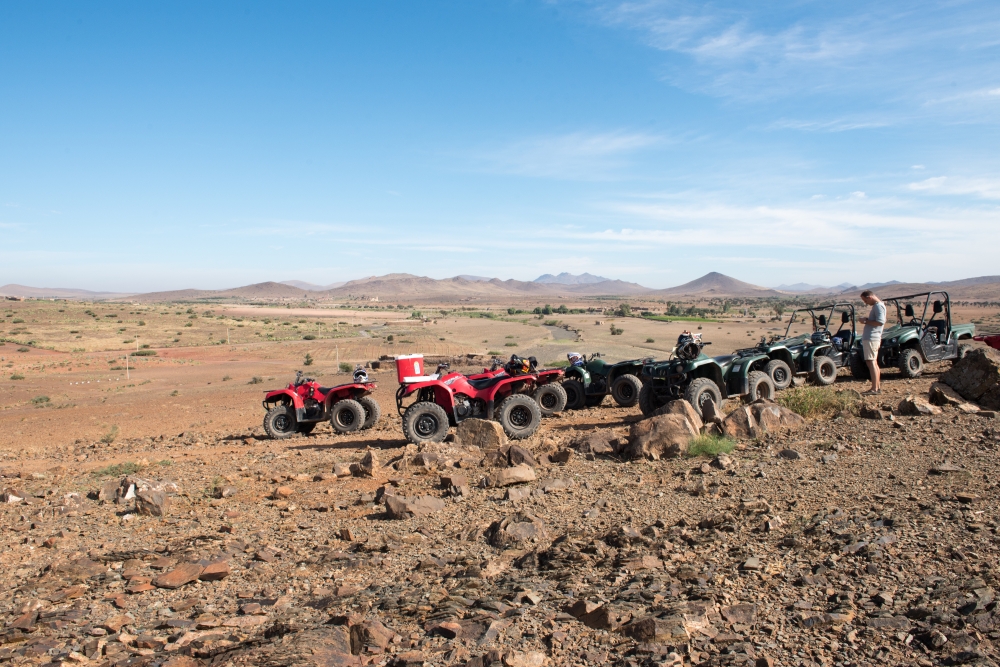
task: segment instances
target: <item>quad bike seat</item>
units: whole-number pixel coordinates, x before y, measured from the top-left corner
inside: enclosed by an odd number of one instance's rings
[[[330,393],[331,392],[333,388],[331,387],[319,387],[319,392],[325,395]]]
[[[476,379],[471,379],[468,381],[471,386],[477,390],[487,389],[499,383],[500,381],[508,379],[509,375],[503,374],[495,377]]]
[[[713,360],[721,366],[725,366],[732,362],[738,355],[724,355],[722,356],[714,357]]]

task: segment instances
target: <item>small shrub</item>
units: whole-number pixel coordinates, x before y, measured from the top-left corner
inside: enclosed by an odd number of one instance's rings
[[[72,330],[68,333],[72,334],[76,334],[80,333],[79,330]]]
[[[488,355],[493,356],[498,356],[502,354],[504,354],[500,351],[491,350],[487,352]]]
[[[623,333],[623,329],[615,327],[613,324],[610,327],[610,334],[613,336],[618,335],[622,335]]]
[[[119,429],[117,425],[113,425],[110,430],[101,437],[100,440],[102,443],[110,445],[114,442],[118,435]]]
[[[176,389],[172,391],[170,395],[172,397],[178,396],[179,394],[179,390],[176,390]]]
[[[139,326],[146,326],[146,325],[145,321],[141,320],[138,323]]]
[[[12,380],[22,380],[26,378],[23,374],[15,373],[10,376],[11,381]]]
[[[44,395],[40,395],[32,399],[32,403],[38,406],[44,405],[50,402],[50,398]]]
[[[142,357],[151,356],[156,356],[157,352],[154,350],[142,349],[131,353],[130,352],[130,356],[138,356]]]
[[[842,411],[856,412],[861,399],[854,390],[835,390],[831,388],[819,387],[800,387],[787,390],[779,394],[777,402],[781,405],[805,418],[831,418]]]
[[[507,342],[506,344],[505,342],[505,347],[515,347],[519,344],[516,342]]]
[[[655,343],[655,340],[652,338],[647,338],[645,342],[648,343]]]
[[[232,380],[231,376],[227,375],[222,378],[222,381],[228,381]]]
[[[302,337],[305,340],[315,340],[316,338],[316,336],[312,334],[308,334]]]
[[[564,359],[552,361],[545,364],[545,367],[550,368],[567,368],[570,364],[568,360]]]
[[[24,353],[28,352],[31,350],[30,349],[26,347],[22,347],[17,349],[17,352]]]
[[[17,324],[24,323],[24,320],[20,318],[16,318],[12,320],[13,325],[14,324]]]
[[[140,471],[142,467],[137,463],[129,461],[117,464],[112,464],[106,467],[92,471],[92,475],[96,477],[118,477],[136,473]]]
[[[394,336],[391,334],[389,334],[386,338],[386,339],[388,342],[392,342],[394,340]]]
[[[254,385],[263,383],[263,378],[262,378],[258,376],[253,376],[247,384]]]
[[[339,368],[340,372],[345,373],[350,373],[353,369],[353,365],[348,362],[339,362]]]
[[[313,357],[308,352],[305,356],[303,363],[304,366],[311,366],[314,362]]]
[[[712,457],[722,453],[730,453],[734,448],[736,443],[729,438],[705,434],[695,437],[689,444],[687,456],[692,457],[703,456]]]

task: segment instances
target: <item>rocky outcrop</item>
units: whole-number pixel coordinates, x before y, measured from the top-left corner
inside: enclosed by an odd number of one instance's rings
[[[690,441],[698,435],[699,430],[685,415],[669,413],[651,417],[638,422],[632,425],[627,446],[620,452],[624,457],[635,459],[644,457],[654,460],[679,457],[686,454]]]
[[[983,408],[994,410],[1000,409],[1000,352],[987,348],[978,348],[971,351],[941,376],[941,381],[967,400],[976,402]]]

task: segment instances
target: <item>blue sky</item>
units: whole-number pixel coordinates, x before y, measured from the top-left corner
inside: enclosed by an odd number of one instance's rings
[[[226,287],[268,280],[300,279],[321,284],[395,271],[443,278],[462,273],[524,279],[561,271],[588,272],[662,288],[715,270],[758,284],[945,280],[1000,272],[1000,4],[994,1],[913,2],[683,2],[17,3],[0,4],[0,282],[122,291]]]

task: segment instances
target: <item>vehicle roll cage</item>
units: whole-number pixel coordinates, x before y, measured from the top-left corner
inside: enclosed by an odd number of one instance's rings
[[[935,315],[943,312],[945,316],[945,323],[950,331],[952,324],[951,319],[950,298],[948,293],[943,291],[931,291],[917,294],[899,296],[883,299],[888,309],[888,304],[893,304],[896,309],[899,326],[917,326],[922,329],[926,329],[930,322],[927,318],[928,308],[931,308],[931,321]],[[918,321],[912,304],[902,302],[919,298],[924,296],[924,307]],[[943,302],[939,299],[931,301],[933,295],[943,295]],[[904,317],[910,318],[909,323],[904,322]]]
[[[817,320],[822,317],[825,321],[819,324],[823,327],[829,327],[838,308],[842,309],[841,324],[851,323],[852,331],[856,329],[855,309],[853,304],[847,303],[833,303],[797,309],[792,311],[789,322],[786,328],[785,338],[789,338],[791,333],[791,327],[795,320],[796,313],[804,312],[808,312],[812,319],[812,325],[815,331],[817,328]],[[828,316],[825,311],[830,311]]]

